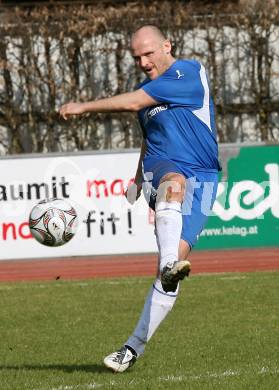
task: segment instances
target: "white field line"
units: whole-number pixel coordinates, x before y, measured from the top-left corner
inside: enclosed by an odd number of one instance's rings
[[[197,375],[189,375],[171,376],[171,375],[164,377],[159,377],[159,380],[169,382],[180,382],[190,380],[188,379],[197,380],[209,378],[217,378],[228,377],[239,376],[243,376],[247,373],[239,371],[234,371],[230,369],[229,369],[225,371],[220,373],[208,372]],[[256,374],[260,375],[267,374],[279,374],[279,369],[270,369],[267,367],[262,367]]]
[[[23,289],[23,290],[34,289],[61,288],[70,287],[68,286],[75,287],[92,287],[93,283],[84,282],[72,281],[64,279],[63,283],[49,280],[44,284],[38,284],[28,283],[21,285],[22,282],[17,283],[13,282],[10,285],[4,284],[2,286],[0,282],[0,291],[5,291]],[[135,281],[133,278],[129,279],[124,279],[119,280],[107,279],[102,280],[102,285],[131,285],[135,283]],[[246,279],[246,276],[224,276],[219,278],[222,280],[239,280]],[[147,280],[137,280],[136,284],[145,284]],[[196,278],[188,278],[187,283],[196,281]],[[94,279],[91,279],[92,282]]]
[[[212,373],[208,372],[203,374],[195,375],[193,375],[171,376],[171,375],[164,377],[159,377],[159,380],[169,382],[180,382],[190,380],[188,379],[195,380],[199,380],[203,378],[205,379],[208,378],[220,378],[224,377],[237,376],[242,375],[237,371],[228,370],[222,373]]]
[[[25,282],[18,282],[20,283],[12,282],[11,284],[7,285],[8,282],[0,283],[0,291],[5,291],[21,289],[32,289],[36,288],[39,289],[54,288],[52,287],[58,288],[62,288],[70,286],[73,287],[92,287],[92,281],[95,279],[91,279],[91,283],[87,282],[71,281],[72,280],[62,279],[63,283],[53,280],[48,280],[43,284],[36,284]],[[102,279],[102,285],[131,285],[135,283],[133,276],[131,279],[127,279],[123,278],[115,280],[113,279]],[[222,280],[237,280],[246,279],[248,276],[226,276],[226,273],[218,274],[223,276],[219,278]],[[199,279],[195,277],[191,277],[187,279],[187,283],[194,282]],[[137,277],[137,284],[145,284],[147,280],[139,280]],[[197,276],[201,277],[211,276],[214,274],[203,274]]]
[[[32,389],[35,390],[88,390],[99,389],[103,387],[104,385],[105,384],[91,383],[87,383],[89,384],[71,385],[59,385],[61,386],[45,389],[47,388],[41,389]],[[114,385],[113,382],[109,384],[113,386]]]
[[[11,282],[13,283],[9,285],[1,285],[1,282],[0,285],[0,291],[6,291],[20,289],[32,289],[36,288],[39,289],[54,288],[52,287],[59,288],[63,288],[71,286],[72,287],[90,287],[90,289],[93,285],[92,283],[80,282],[71,281],[67,280],[64,280],[64,283],[59,282],[55,282],[54,280],[52,281],[46,281],[46,284],[37,284],[29,283],[31,284],[20,285],[21,281],[19,284],[12,284],[15,282]],[[102,280],[102,285],[131,285],[135,283],[134,279],[129,280],[125,279],[119,280],[114,280],[108,279],[110,280]],[[143,280],[137,280],[136,284],[143,284],[147,282]]]
[[[220,277],[220,280],[242,280],[247,278],[247,276],[223,276],[225,277]]]
[[[70,385],[62,386],[62,385],[57,388],[52,388],[49,390],[76,390],[80,389],[85,390],[98,389],[104,386],[101,384],[93,383],[89,383],[91,384],[79,385]]]

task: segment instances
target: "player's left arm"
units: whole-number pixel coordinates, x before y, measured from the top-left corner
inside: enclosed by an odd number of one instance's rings
[[[85,113],[94,112],[98,113],[115,112],[127,112],[129,111],[136,112],[143,108],[156,105],[158,103],[142,89],[139,89],[135,91],[117,95],[112,97],[82,103],[71,102],[64,105],[59,109],[59,113],[66,121],[69,116],[74,115],[80,115]]]

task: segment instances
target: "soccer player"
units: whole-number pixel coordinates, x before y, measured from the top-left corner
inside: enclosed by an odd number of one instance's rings
[[[179,283],[190,271],[190,264],[187,258],[205,224],[216,196],[218,171],[220,170],[214,118],[214,108],[210,93],[205,68],[196,60],[179,60],[174,58],[171,51],[172,47],[170,42],[156,26],[146,25],[136,30],[131,39],[131,51],[136,63],[145,74],[146,78],[135,91],[104,99],[82,103],[69,103],[61,107],[60,113],[64,119],[71,115],[78,115],[87,112],[105,112],[136,111],[143,131],[143,140],[135,181],[138,196],[143,188],[149,196],[149,205],[155,210],[155,231],[159,252],[159,261],[157,277],[147,296],[143,310],[135,330],[121,348],[104,358],[104,365],[116,372],[122,372],[129,368],[143,352],[146,344],[174,305],[178,293]],[[144,180],[152,182],[152,190],[145,185]],[[127,195],[129,201],[129,189]]]

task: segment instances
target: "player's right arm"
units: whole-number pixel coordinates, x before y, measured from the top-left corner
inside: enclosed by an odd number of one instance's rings
[[[153,106],[158,103],[142,89],[138,89],[138,90],[131,92],[121,94],[111,97],[82,103],[78,102],[71,102],[64,105],[59,109],[59,113],[66,121],[69,116],[74,115],[80,115],[86,113],[93,112],[97,113],[118,112],[136,112],[146,107]]]
[[[144,138],[143,137],[142,142],[140,154],[139,161],[138,160],[138,165],[135,177],[135,183],[141,190],[143,178],[142,171],[142,162],[146,152],[146,142]]]
[[[143,176],[142,171],[142,162],[146,152],[146,142],[144,138],[142,140],[141,150],[136,173],[134,183],[129,186],[126,191],[125,195],[129,203],[133,204],[139,197],[141,193],[142,187]]]

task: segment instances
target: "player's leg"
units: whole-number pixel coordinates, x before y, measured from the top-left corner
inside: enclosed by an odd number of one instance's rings
[[[173,293],[165,293],[162,287],[160,279],[156,278],[146,298],[142,313],[134,331],[121,349],[107,356],[104,360],[104,364],[109,368],[115,372],[122,372],[134,364],[137,358],[143,354],[147,343],[150,339],[161,323],[166,317],[173,307],[176,300],[178,289]]]
[[[164,175],[160,181],[159,187],[157,191],[157,196],[155,210],[155,220],[158,239],[158,243],[160,262],[160,268],[162,288],[166,292],[176,292],[178,281],[189,275],[190,269],[190,263],[186,260],[179,259],[178,254],[179,254],[178,250],[180,242],[182,227],[182,204],[184,197],[186,180],[183,175],[175,172],[171,172]]]
[[[176,301],[179,289],[178,282],[175,292],[165,292],[161,284],[160,275],[159,258],[157,276],[146,298],[143,310],[134,331],[121,349],[107,356],[104,360],[104,364],[109,368],[115,372],[122,372],[133,365],[138,357],[143,354],[147,343],[163,321],[172,309]],[[186,260],[191,249],[189,244],[184,240],[181,239],[179,245],[179,259]]]
[[[185,185],[186,181],[183,175],[174,172],[170,172],[161,178],[157,194],[155,209],[155,221],[160,261],[160,272],[165,267],[168,262],[178,261],[178,250],[182,227],[182,212],[181,207],[185,191]]]
[[[137,354],[139,356],[143,354],[146,345],[161,323],[166,317],[173,307],[178,295],[179,285],[174,292],[165,292],[161,283],[160,277],[159,258],[158,260],[158,268],[157,277],[150,290],[145,301],[143,312],[142,312],[138,323],[131,337],[127,340],[126,345],[130,346]],[[191,249],[189,245],[186,241],[181,239],[179,245],[179,259],[186,260]]]
[[[138,322],[132,334],[128,339],[124,345],[131,347],[134,352],[135,350],[137,357],[143,354],[146,345],[163,320],[164,320],[173,307],[177,297],[178,293],[178,287],[175,292],[171,292],[167,293],[163,290],[161,282],[159,277],[157,277],[151,287],[149,291],[145,300],[144,306]]]

